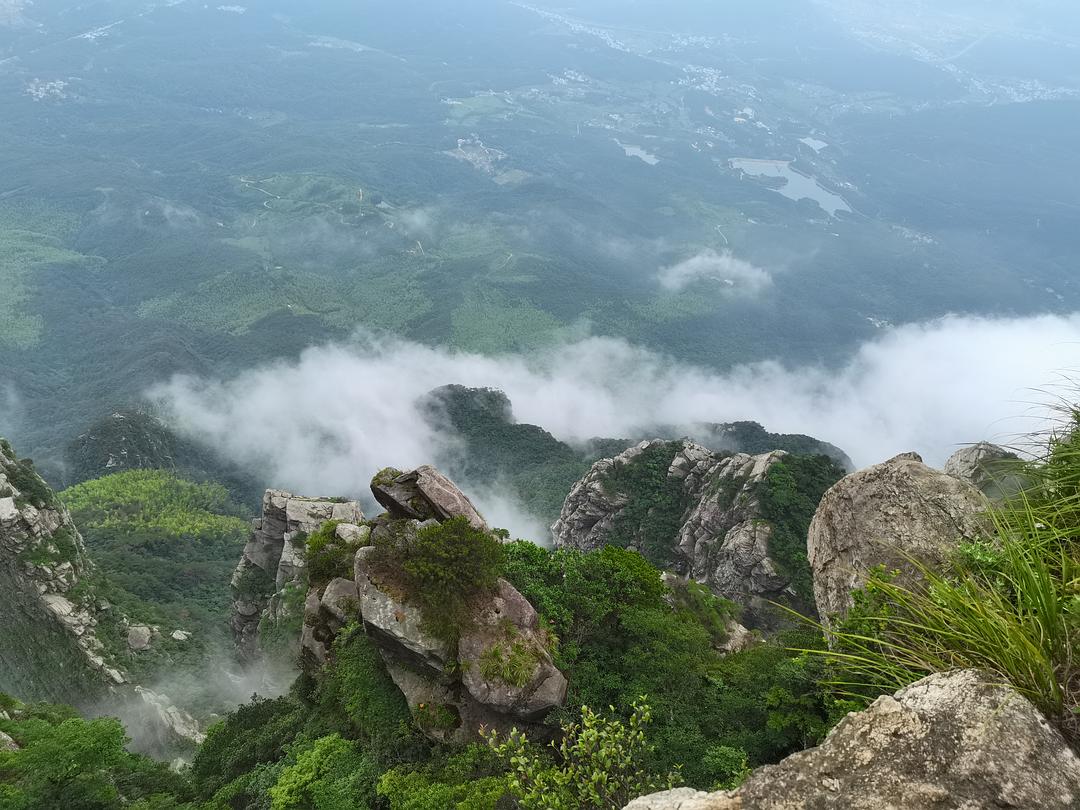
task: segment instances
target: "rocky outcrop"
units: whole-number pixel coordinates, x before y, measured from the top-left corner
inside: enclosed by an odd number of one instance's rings
[[[758,455],[716,453],[690,441],[668,442],[656,440],[642,443],[613,458],[597,461],[586,476],[574,485],[552,530],[555,547],[594,550],[612,542],[640,551],[654,563],[707,585],[714,593],[744,605],[746,620],[752,624],[768,623],[770,601],[793,601],[797,596],[791,585],[791,578],[769,553],[774,526],[762,516],[760,494],[770,469],[788,456],[780,450]]]
[[[82,539],[69,514],[26,459],[18,459],[8,443],[0,439],[0,634],[0,690],[26,700],[44,700],[82,704],[127,681],[126,674],[98,635],[98,624],[112,608],[93,598],[84,584],[92,572]]]
[[[991,499],[998,499],[1014,494],[1021,488],[1023,481],[1019,468],[1020,459],[1016,454],[1001,447],[987,442],[981,442],[958,449],[945,463],[943,472],[970,483]]]
[[[189,714],[173,705],[168,697],[136,685],[134,692],[142,707],[142,712],[148,716],[148,725],[156,736],[155,740],[139,740],[144,745],[152,745],[151,749],[156,751],[192,748],[202,743],[206,737],[197,721]]]
[[[430,467],[390,477],[378,476],[372,486],[393,510],[364,525],[338,524],[335,534],[348,551],[357,541],[370,539],[378,544],[352,550],[353,578],[338,577],[307,592],[302,633],[302,659],[314,675],[331,658],[334,641],[345,627],[358,623],[378,647],[390,675],[407,700],[418,726],[434,740],[463,742],[475,740],[481,727],[509,730],[512,726],[527,728],[565,700],[567,681],[551,660],[550,641],[533,606],[509,583],[500,579],[493,593],[476,595],[456,642],[432,634],[418,605],[411,600],[401,564],[392,549],[407,547],[420,529],[454,517],[479,518],[471,504],[449,480]],[[426,520],[403,518],[399,498],[406,503],[418,497],[424,498]],[[416,484],[423,496],[403,494]]]
[[[1027,699],[983,673],[967,670],[931,675],[891,695],[878,698],[867,710],[847,715],[819,747],[789,756],[779,764],[756,769],[738,790],[709,794],[683,788],[633,800],[624,810],[793,810],[797,808],[835,808],[839,810],[975,810],[979,808],[1034,808],[1058,810],[1080,807],[1080,759]]]
[[[434,519],[442,521],[454,516],[465,516],[474,528],[487,530],[488,526],[467,496],[449,479],[432,466],[424,465],[412,471],[401,473],[391,470],[385,470],[376,477],[371,486],[373,495],[392,517],[421,520]]]
[[[565,701],[568,683],[565,677],[554,665],[550,653],[551,641],[540,625],[538,616],[532,605],[507,581],[499,579],[495,594],[478,609],[473,620],[459,639],[457,661],[462,671],[461,683],[476,701],[499,712],[526,720],[538,719]],[[524,662],[520,679],[506,675],[512,661]]]
[[[303,539],[327,521],[338,520],[355,525],[364,519],[358,502],[319,498],[307,498],[279,490],[267,490],[263,498],[262,515],[253,522],[253,530],[232,578],[232,586],[234,599],[231,625],[236,648],[241,660],[251,661],[259,655],[258,635],[261,622],[278,623],[286,620],[290,609],[288,600],[284,598],[286,590],[300,581],[303,564]]]
[[[902,577],[914,575],[913,559],[932,566],[942,563],[963,539],[973,539],[982,535],[984,499],[972,485],[925,465],[916,453],[906,453],[843,478],[823,496],[809,528],[808,555],[813,575],[814,593],[819,613],[826,622],[832,616],[844,614],[852,602],[852,592],[864,584],[868,570],[879,565],[901,572]]]

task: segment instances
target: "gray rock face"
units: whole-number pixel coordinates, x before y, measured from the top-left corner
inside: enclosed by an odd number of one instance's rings
[[[264,496],[261,517],[253,521],[253,530],[232,578],[234,604],[231,625],[238,655],[243,660],[252,660],[258,656],[258,629],[261,621],[276,622],[286,619],[287,602],[280,596],[287,587],[300,581],[303,564],[303,548],[300,533],[311,534],[327,521],[334,519],[358,525],[364,518],[358,503],[354,501],[341,502],[323,498],[306,498],[279,490],[267,490]]]
[[[376,479],[370,487],[376,499],[393,517],[421,520],[432,518],[443,521],[456,516],[465,516],[474,528],[487,530],[488,526],[467,496],[449,479],[432,466],[424,465],[414,470],[400,474],[388,481]]]
[[[436,670],[442,670],[453,658],[454,652],[447,643],[433,636],[426,631],[419,608],[394,595],[378,583],[371,569],[369,562],[375,550],[373,546],[359,549],[355,558],[355,581],[358,593],[360,615],[372,631],[397,652],[416,659],[420,663]]]
[[[539,718],[565,701],[568,683],[566,679],[552,662],[548,640],[539,624],[539,618],[534,608],[511,584],[500,578],[496,595],[478,614],[474,625],[461,636],[458,649],[458,660],[463,671],[462,684],[477,701],[498,711],[526,719]],[[500,661],[504,666],[515,657],[525,661],[530,670],[520,683],[509,682],[499,674],[489,674],[488,669],[498,670]],[[485,666],[486,661],[493,661],[493,667]]]
[[[708,586],[714,593],[749,607],[748,621],[763,617],[766,611],[754,610],[768,601],[793,597],[788,579],[779,573],[767,550],[773,526],[762,520],[757,490],[772,466],[788,455],[780,450],[755,456],[739,453],[731,455],[718,454],[688,440],[681,441],[667,470],[668,480],[678,482],[685,508],[671,542],[671,553],[669,561],[652,560],[659,565],[668,562],[670,568]],[[671,443],[656,440],[639,444],[616,457],[597,461],[586,475],[574,485],[555,524],[551,528],[556,547],[592,550],[608,544],[625,517],[631,498],[616,485],[619,469],[640,462],[643,454],[657,450]],[[646,553],[638,543],[630,546]]]
[[[794,754],[778,764],[757,769],[738,790],[709,794],[683,789],[635,799],[624,810],[793,810],[797,808],[835,808],[839,810],[980,810],[984,808],[1038,808],[1042,810],[1064,810],[1080,807],[1080,759],[1027,699],[980,672],[965,670],[933,675],[874,702],[867,710],[847,716],[817,748]]]
[[[147,713],[151,716],[153,727],[162,738],[158,743],[161,748],[168,749],[178,746],[188,746],[193,747],[202,743],[206,738],[197,721],[186,712],[178,708],[165,696],[136,685],[134,692]]]
[[[917,454],[907,453],[845,477],[824,495],[811,523],[808,538],[808,557],[811,565],[818,611],[824,620],[845,613],[852,603],[852,591],[864,584],[867,572],[878,564],[911,576],[910,556],[932,565],[942,562],[961,540],[978,538],[984,531],[983,517],[984,499],[972,485],[924,465]]]
[[[70,515],[28,463],[18,459],[5,442],[0,442],[0,617],[0,690],[30,700],[78,703],[103,694],[127,680],[122,667],[97,637],[97,627],[104,607],[88,596],[79,596],[76,587],[93,568],[86,555],[82,537],[72,523]]]
[[[137,652],[142,652],[151,648],[152,632],[150,627],[143,625],[136,625],[129,628],[127,638],[127,643],[130,650]]]
[[[946,462],[943,468],[944,472],[972,484],[988,497],[994,499],[1013,494],[1021,487],[1022,481],[1015,466],[1020,461],[1017,455],[999,446],[986,442],[979,442],[956,451]]]

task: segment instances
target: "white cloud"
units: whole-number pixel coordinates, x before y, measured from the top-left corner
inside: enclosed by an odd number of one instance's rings
[[[790,368],[776,361],[742,366],[725,373],[685,364],[618,339],[591,337],[530,355],[491,357],[433,348],[400,340],[361,338],[354,344],[310,348],[295,362],[278,362],[221,382],[178,377],[150,392],[182,429],[220,449],[225,455],[256,470],[274,484],[310,494],[360,494],[375,470],[388,465],[404,468],[435,460],[452,448],[421,417],[414,402],[433,387],[448,383],[502,388],[512,400],[518,421],[539,424],[569,442],[597,436],[627,436],[656,424],[689,425],[704,421],[757,420],[773,431],[807,433],[841,446],[861,467],[910,449],[921,452],[929,463],[939,464],[960,445],[984,439],[1003,440],[1034,427],[1028,403],[1041,399],[1032,389],[1051,384],[1080,358],[1080,315],[1005,319],[955,317],[892,329],[859,348],[841,368]],[[501,524],[524,536],[536,530],[506,508],[506,498],[479,493],[479,507],[499,511]]]
[[[730,251],[717,252],[708,248],[694,256],[673,265],[661,268],[656,277],[663,288],[678,291],[698,280],[712,280],[731,287],[735,291],[752,294],[758,292],[772,284],[771,275],[766,271],[744,260],[736,258]]]

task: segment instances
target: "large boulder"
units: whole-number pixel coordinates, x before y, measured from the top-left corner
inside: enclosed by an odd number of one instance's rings
[[[1001,447],[984,441],[958,449],[945,463],[942,471],[973,485],[989,498],[997,499],[1014,494],[1021,488],[1023,481],[1019,468],[1020,460],[1016,454]]]
[[[942,563],[962,540],[979,538],[984,532],[984,498],[971,484],[926,466],[916,453],[907,453],[847,476],[825,493],[809,527],[807,550],[813,576],[814,593],[819,613],[827,623],[832,616],[843,615],[852,604],[852,592],[863,585],[870,569],[880,564],[909,578],[916,571],[910,560],[914,559],[933,566]]]
[[[269,489],[264,494],[261,516],[253,521],[253,529],[232,578],[233,604],[231,626],[238,657],[244,661],[251,661],[259,655],[258,634],[262,622],[274,624],[287,619],[289,600],[282,598],[286,590],[301,582],[304,563],[303,538],[331,519],[358,525],[364,518],[358,502],[337,499],[301,497],[285,491]]]
[[[372,480],[371,488],[373,495],[392,517],[422,520],[433,518],[442,521],[458,516],[464,516],[475,529],[487,530],[488,526],[468,497],[447,477],[430,465],[423,465],[414,470],[402,473],[386,469]]]
[[[789,455],[780,450],[754,455],[713,452],[687,439],[675,442],[657,440],[641,443],[612,458],[599,460],[573,487],[552,530],[555,547],[594,550],[615,542],[641,552],[655,564],[706,585],[716,594],[742,604],[745,620],[753,626],[766,626],[777,618],[771,603],[778,601],[812,611],[808,586],[802,599],[793,588],[791,576],[769,551],[774,527],[763,515],[760,494],[768,482],[769,471]],[[835,467],[835,479],[843,473]]]
[[[382,581],[371,563],[376,553],[376,547],[364,547],[356,552],[354,566],[359,612],[368,628],[382,643],[404,657],[415,658],[417,662],[437,670],[443,670],[453,658],[455,652],[447,642],[434,636],[427,630],[419,607],[409,602],[405,594],[397,593],[391,585]]]
[[[1041,810],[1074,810],[1080,806],[1080,758],[1027,699],[988,675],[970,670],[931,675],[895,693],[877,699],[867,710],[847,715],[819,747],[795,754],[776,765],[756,769],[738,790],[708,794],[683,788],[640,798],[628,804],[624,810],[794,810],[798,808],[849,810],[978,810],[982,808],[1037,808]]]
[[[472,624],[461,636],[458,649],[458,660],[463,672],[462,683],[475,700],[498,711],[526,719],[539,718],[565,701],[568,681],[553,663],[549,649],[551,645],[546,632],[540,627],[539,618],[533,606],[507,580],[499,579],[495,594],[478,611]]]

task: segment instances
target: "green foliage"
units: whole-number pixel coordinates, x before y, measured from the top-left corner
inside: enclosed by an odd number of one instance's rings
[[[1076,664],[1080,634],[1080,438],[1077,414],[1071,412],[1065,429],[1050,438],[1044,458],[1024,470],[1025,487],[1010,500],[990,506],[991,531],[988,538],[962,546],[945,570],[934,570],[912,559],[917,576],[902,579],[882,570],[872,571],[853,611],[832,630],[835,647],[825,655],[837,670],[832,684],[841,693],[860,701],[904,685],[930,673],[969,666],[996,673],[1031,700],[1075,744],[1080,743],[1080,666]]]
[[[355,549],[336,536],[336,528],[342,522],[332,520],[324,523],[305,540],[305,570],[308,583],[313,586],[324,585],[333,579],[339,577],[352,579],[353,573],[352,567]]]
[[[670,464],[682,446],[680,442],[653,443],[627,463],[617,463],[602,483],[606,490],[626,497],[628,501],[613,526],[609,542],[622,547],[639,549],[649,561],[662,568],[670,565],[673,546],[684,515],[689,504],[681,480],[667,476]]]
[[[19,708],[9,720],[0,721],[0,729],[12,737],[20,747],[14,751],[0,751],[0,805],[7,810],[116,810],[138,800],[151,807],[155,796],[170,795],[175,802],[186,801],[188,790],[185,780],[165,765],[125,751],[126,738],[119,721],[109,718],[87,721],[74,716],[69,708],[39,704]]]
[[[338,730],[345,736],[359,742],[368,756],[383,765],[411,756],[417,749],[418,741],[414,731],[408,706],[402,694],[390,678],[376,646],[354,625],[340,631],[334,642],[331,662],[322,675],[314,696],[313,719],[323,728]]]
[[[64,490],[60,496],[73,514],[78,516],[78,525],[85,528],[139,530],[180,538],[196,538],[205,543],[213,543],[222,540],[237,542],[246,536],[251,526],[241,517],[241,510],[231,502],[227,490],[219,484],[186,481],[169,472],[160,470],[130,470],[85,482]]]
[[[416,724],[423,730],[441,731],[445,732],[454,730],[460,726],[461,720],[458,711],[455,706],[430,703],[420,703],[413,708],[413,713]]]
[[[716,596],[705,586],[693,580],[685,580],[679,579],[671,587],[676,610],[686,612],[710,634],[714,645],[719,646],[728,640],[728,623],[737,619],[739,614],[739,606],[729,600]]]
[[[414,540],[403,548],[401,566],[408,579],[409,598],[420,606],[425,622],[434,634],[446,640],[455,640],[468,619],[472,603],[477,596],[493,591],[503,568],[503,546],[491,533],[473,528],[465,517],[458,516],[440,524],[429,526],[418,531]]]
[[[378,767],[355,744],[334,733],[316,740],[296,755],[295,762],[282,769],[276,783],[269,790],[272,810],[367,810],[374,805],[375,783],[379,773]]]
[[[664,584],[660,572],[639,554],[612,546],[590,553],[568,550],[548,551],[522,542],[507,545],[507,578],[529,599],[559,638],[555,662],[569,677],[568,713],[583,705],[627,707],[641,694],[649,694],[654,718],[652,737],[656,745],[651,765],[658,773],[682,764],[687,783],[705,790],[731,777],[730,769],[714,771],[704,756],[709,749],[724,745],[744,751],[751,766],[774,761],[817,741],[827,726],[828,704],[816,681],[823,663],[787,648],[821,646],[820,635],[786,636],[722,658],[712,647],[727,605],[702,598],[706,611],[693,604],[693,596],[672,594]]]
[[[174,685],[171,697],[204,714],[222,709],[200,672],[210,651],[232,644],[226,621],[231,607],[230,578],[250,529],[241,508],[231,501],[227,491],[218,484],[190,482],[164,470],[131,470],[84,482],[59,494],[83,533],[88,554],[95,563],[95,570],[83,583],[95,597],[106,599],[134,622],[161,626],[163,636],[147,651],[132,655],[126,647],[126,631],[120,622],[106,616],[98,635],[136,678],[152,678],[167,669]],[[273,590],[271,581],[258,569],[248,568],[239,580],[240,592]],[[191,632],[191,639],[179,642],[170,637],[175,628]]]
[[[498,810],[508,806],[509,788],[507,775],[501,762],[486,745],[472,744],[445,755],[437,755],[430,761],[420,766],[398,766],[385,773],[378,781],[378,794],[388,805],[390,810]]]
[[[288,745],[303,728],[306,717],[305,707],[292,697],[285,696],[272,700],[255,698],[249,703],[242,705],[208,730],[206,740],[198,749],[193,759],[190,773],[198,795],[204,799],[209,799],[229,783],[248,774],[261,764],[276,762],[283,756]]]
[[[648,771],[649,751],[644,732],[651,719],[651,711],[644,697],[633,704],[633,709],[627,721],[602,717],[586,706],[582,706],[580,723],[563,724],[562,739],[556,747],[556,761],[535,751],[525,735],[514,729],[504,741],[493,730],[487,737],[489,745],[511,768],[510,787],[522,810],[619,810],[635,797],[681,784],[681,776],[676,769],[664,775]]]
[[[746,751],[728,746],[713,746],[706,750],[703,763],[706,769],[717,775],[717,783],[712,787],[716,790],[729,790],[738,787],[750,773]]]
[[[402,474],[401,470],[391,467],[386,467],[377,472],[373,477],[371,481],[371,486],[386,486],[392,484],[394,480]]]
[[[833,459],[823,455],[811,456],[791,455],[772,465],[760,487],[758,494],[762,516],[772,524],[773,531],[769,541],[769,554],[780,573],[787,577],[800,600],[800,608],[812,612],[814,603],[812,576],[807,557],[806,540],[810,523],[823,494],[846,473]]]

